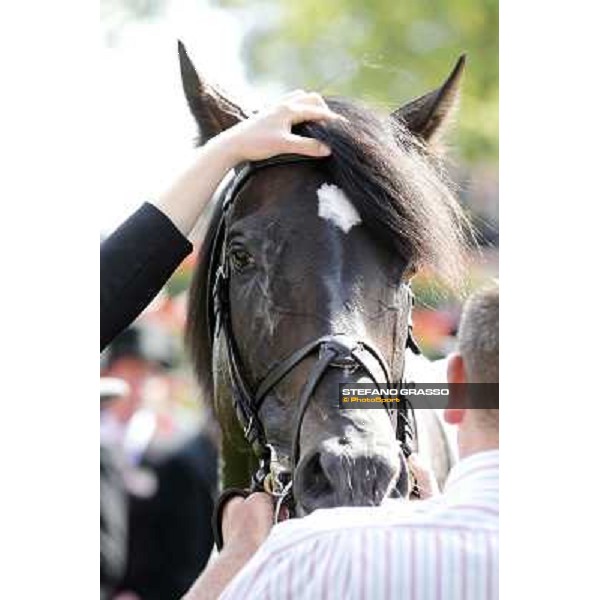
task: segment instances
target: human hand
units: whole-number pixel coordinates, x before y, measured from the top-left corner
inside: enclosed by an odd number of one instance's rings
[[[261,492],[256,492],[245,498],[238,496],[231,498],[224,507],[221,526],[223,534],[224,544],[223,549],[215,559],[210,561],[205,569],[185,595],[182,600],[212,600],[220,596],[225,588],[247,563],[268,535],[273,525],[273,500],[268,494]]]
[[[197,155],[192,163],[154,203],[176,226],[185,235],[189,235],[204,209],[226,173],[241,162],[262,160],[281,154],[299,154],[318,158],[328,156],[331,151],[327,146],[318,140],[297,135],[291,132],[293,125],[310,120],[346,120],[329,109],[320,95],[299,90],[285,96],[269,109],[257,113],[215,136],[197,150]]]
[[[426,499],[437,495],[440,493],[436,478],[430,466],[417,453],[413,453],[408,458],[408,465],[412,474],[415,479],[420,499]]]
[[[230,156],[233,165],[246,160],[255,161],[269,158],[276,155],[292,153],[315,157],[324,157],[329,155],[331,151],[325,144],[314,139],[296,135],[291,132],[292,126],[305,121],[343,120],[345,118],[332,111],[318,93],[308,93],[302,90],[297,90],[284,96],[274,105],[253,115],[217,136],[211,142],[222,146],[222,150]]]
[[[252,493],[248,498],[234,497],[225,505],[222,521],[222,526],[224,546],[224,551],[234,551],[246,554],[253,554],[267,537],[273,525],[274,506],[271,496],[262,492]]]

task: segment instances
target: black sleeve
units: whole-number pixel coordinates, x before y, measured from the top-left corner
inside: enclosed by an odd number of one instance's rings
[[[100,349],[104,349],[112,340],[119,333],[136,318],[157,294],[183,259],[192,251],[192,245],[182,234],[165,214],[149,203],[145,203],[110,236],[101,244],[100,261],[100,318],[101,332]]]

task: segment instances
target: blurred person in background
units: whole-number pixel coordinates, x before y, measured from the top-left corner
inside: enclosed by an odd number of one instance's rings
[[[267,110],[255,114],[214,137],[197,150],[196,159],[171,187],[153,203],[146,203],[101,244],[100,262],[101,280],[100,298],[101,326],[100,345],[101,351],[121,331],[133,321],[158,293],[180,263],[193,249],[187,238],[220,182],[231,169],[245,161],[255,161],[286,153],[293,153],[316,157],[326,157],[331,150],[320,141],[292,134],[292,126],[307,120],[324,120],[341,118],[329,109],[319,94],[297,91],[289,94],[279,103]]]
[[[101,600],[108,600],[113,597],[114,591],[120,582],[125,572],[127,553],[127,519],[128,509],[127,494],[123,474],[123,462],[120,450],[116,445],[104,442],[101,438],[100,453],[100,524],[101,530],[100,547],[101,569],[100,577],[101,591]],[[129,387],[123,380],[115,378],[101,378],[100,387],[100,406],[102,419],[102,412],[107,410],[111,403],[128,395]]]
[[[273,525],[274,506],[271,496],[261,492],[245,498],[233,497],[225,507],[222,524],[224,543],[223,550],[198,579],[184,600],[282,597],[299,599],[360,597],[371,598],[474,598],[492,600],[498,599],[498,571],[499,413],[495,399],[484,408],[470,397],[465,402],[464,387],[451,385],[451,397],[443,415],[447,423],[456,425],[460,460],[451,470],[443,493],[421,501],[387,500],[379,507],[342,507],[317,510],[303,518],[289,520]],[[495,285],[475,293],[465,305],[459,328],[458,351],[448,360],[448,383],[453,384],[487,384],[489,390],[497,393],[499,348],[499,287]]]
[[[102,412],[101,433],[103,444],[121,457],[119,464],[127,502],[126,561],[112,597],[120,599],[165,600],[179,598],[192,583],[198,571],[203,569],[214,544],[210,524],[217,482],[217,450],[211,434],[203,428],[182,427],[173,419],[169,369],[173,367],[174,351],[170,337],[158,328],[145,325],[137,325],[122,332],[102,355],[103,375],[127,382],[127,393],[122,394]],[[110,512],[110,507],[105,505],[104,512]]]

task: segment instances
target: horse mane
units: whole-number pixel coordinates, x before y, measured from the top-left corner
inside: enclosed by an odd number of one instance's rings
[[[375,237],[398,254],[411,270],[428,267],[455,291],[459,291],[466,272],[468,248],[474,238],[471,226],[457,199],[440,159],[433,153],[401,123],[390,117],[380,118],[371,110],[347,99],[327,98],[327,105],[346,119],[333,122],[307,122],[294,127],[293,132],[324,141],[332,150],[331,156],[316,163],[326,171],[331,181],[344,190]],[[212,349],[208,334],[207,303],[207,281],[211,247],[220,215],[217,209],[213,214],[199,249],[198,264],[190,287],[186,331],[186,342],[198,381],[206,398],[212,397]]]

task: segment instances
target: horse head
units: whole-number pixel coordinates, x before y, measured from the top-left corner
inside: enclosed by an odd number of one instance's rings
[[[257,435],[269,449],[271,468],[291,475],[296,512],[303,515],[317,508],[345,505],[375,505],[395,491],[407,494],[407,466],[398,441],[396,414],[387,410],[339,409],[339,385],[402,381],[411,307],[410,276],[427,264],[452,281],[460,276],[465,252],[464,216],[445,179],[437,154],[432,149],[455,105],[464,62],[463,57],[442,87],[408,104],[384,118],[349,100],[326,98],[328,105],[346,119],[335,123],[306,123],[294,128],[301,134],[321,139],[333,149],[326,159],[273,161],[237,174],[224,225],[223,204],[217,206],[199,253],[199,261],[190,293],[187,335],[198,379],[213,402],[227,442],[249,449],[232,410],[233,403],[244,404],[244,386],[251,403],[260,400],[241,420],[248,439],[251,428],[260,426]],[[185,94],[203,143],[246,117],[246,111],[200,79],[183,48],[179,49]],[[215,329],[210,308],[215,276],[215,260],[228,275],[221,292],[227,305],[227,326]]]

